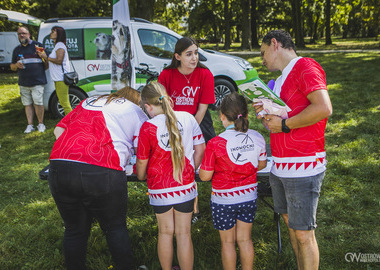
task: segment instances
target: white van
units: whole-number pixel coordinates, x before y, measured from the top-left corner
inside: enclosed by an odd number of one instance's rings
[[[69,94],[72,107],[77,105],[88,96],[111,93],[111,63],[109,51],[110,47],[109,39],[112,34],[112,18],[62,18],[60,19],[49,19],[41,23],[38,37],[38,41],[44,45],[48,53],[55,47],[49,37],[52,26],[62,26],[66,31],[68,52],[72,63],[80,77],[77,86],[70,87]],[[181,36],[164,26],[150,22],[143,19],[131,18],[131,32],[134,43],[133,52],[136,68],[141,64],[147,64],[150,70],[160,72],[170,63],[176,42]],[[249,62],[241,58],[209,50],[199,49],[200,61],[210,69],[215,79],[216,106],[220,105],[221,99],[230,93],[238,90],[237,86],[248,81],[258,74]],[[56,95],[53,82],[47,69],[48,83],[45,88],[44,99],[45,109],[52,111],[53,115],[63,116],[63,110]],[[136,88],[146,83],[147,76],[136,73]]]
[[[14,48],[20,44],[18,39],[17,32],[0,32],[0,69],[8,70],[12,60],[12,56]]]

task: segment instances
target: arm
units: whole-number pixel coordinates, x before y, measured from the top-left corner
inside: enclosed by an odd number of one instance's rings
[[[208,108],[208,104],[204,104],[200,103],[199,105],[196,113],[194,117],[199,125],[201,123]]]
[[[208,171],[201,169],[199,171],[199,176],[202,181],[210,181],[212,178],[214,171],[215,170],[211,171]]]
[[[195,169],[196,171],[199,167],[201,163],[205,149],[206,148],[205,143],[201,143],[203,144],[195,145],[194,146],[194,155],[193,153]]]
[[[64,56],[65,54],[65,50],[61,48],[59,48],[56,52],[56,54],[57,58],[52,58],[47,56],[45,51],[41,52],[38,52],[38,55],[47,62],[49,61],[55,64],[60,65],[63,63]]]
[[[42,59],[45,71],[46,70],[49,68],[49,62],[44,59]]]
[[[55,126],[54,133],[54,134],[57,140],[61,135],[62,135],[65,130],[64,128],[57,126],[56,128]]]
[[[149,159],[141,160],[142,159],[137,159],[136,162],[136,174],[138,179],[141,180],[145,180],[147,177],[147,167]]]
[[[291,129],[299,128],[309,126],[314,124],[324,119],[332,114],[332,107],[328,92],[324,89],[313,91],[314,92],[309,93],[307,97],[311,104],[298,114],[290,118],[286,119],[286,125]],[[277,133],[282,132],[281,118],[277,116],[273,115],[266,115],[264,118],[263,123],[268,126],[269,130],[273,133]]]
[[[259,160],[258,165],[257,171],[259,171],[263,169],[267,166],[267,160]]]

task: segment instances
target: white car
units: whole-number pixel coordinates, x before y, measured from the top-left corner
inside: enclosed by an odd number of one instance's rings
[[[38,39],[45,47],[46,51],[50,52],[54,46],[49,36],[52,26],[62,26],[66,31],[68,52],[72,63],[80,77],[77,86],[71,86],[69,90],[70,101],[73,108],[88,96],[111,93],[111,63],[109,51],[112,22],[112,18],[63,18],[61,19],[48,19],[40,24]],[[176,42],[182,36],[164,26],[150,22],[144,19],[132,18],[131,21],[134,63],[136,67],[146,64],[151,71],[161,72],[165,66],[170,63]],[[215,78],[215,86],[216,106],[219,106],[223,97],[234,91],[238,90],[237,86],[248,81],[257,76],[257,72],[247,60],[210,50],[199,49],[200,61],[209,68]],[[48,70],[46,71],[48,82],[45,88],[44,99],[45,110],[50,110],[54,115],[63,116],[63,110],[59,103],[53,83]],[[136,88],[146,83],[147,76],[136,73]]]

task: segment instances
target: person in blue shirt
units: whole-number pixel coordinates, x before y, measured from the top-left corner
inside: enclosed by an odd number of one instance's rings
[[[33,123],[34,114],[36,114],[39,123],[37,127],[39,132],[44,132],[46,128],[43,123],[44,111],[43,100],[44,86],[47,82],[45,72],[48,67],[48,62],[47,62],[40,58],[36,51],[36,47],[43,48],[42,44],[31,39],[29,29],[25,26],[19,27],[17,32],[20,43],[13,51],[12,60],[10,67],[12,71],[18,71],[19,78],[18,82],[20,89],[21,100],[24,106],[28,124],[24,133],[29,133],[35,130]]]

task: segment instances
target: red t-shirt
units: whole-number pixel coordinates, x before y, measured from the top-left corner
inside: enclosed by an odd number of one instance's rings
[[[212,179],[212,201],[216,203],[225,204],[233,204],[253,200],[257,198],[257,169],[259,160],[266,160],[267,157],[265,141],[262,135],[253,130],[249,130],[245,133],[236,131],[231,129],[224,132],[210,140],[207,144],[201,166],[201,170],[214,171]]]
[[[169,96],[173,99],[175,111],[186,111],[193,115],[196,114],[199,104],[211,104],[215,103],[214,80],[212,73],[207,69],[197,67],[192,73],[185,76],[178,71],[178,69],[164,69],[159,76],[158,81],[160,83],[165,87]]]
[[[117,170],[124,170],[129,163],[134,151],[133,148],[137,146],[137,138],[142,123],[148,119],[140,107],[123,98],[117,99],[105,105],[106,99],[101,99],[95,102],[98,97],[94,96],[86,99],[69,114],[62,119],[56,126],[66,129],[54,144],[51,154],[50,160],[64,160],[85,163]]]
[[[318,174],[326,169],[326,156],[324,147],[325,143],[324,135],[327,119],[326,118],[313,125],[305,127],[293,129],[288,133],[271,133],[271,145],[273,160],[272,173],[281,177],[305,177]],[[287,76],[281,88],[280,97],[291,109],[289,113],[289,118],[298,114],[311,104],[307,98],[307,94],[317,90],[327,89],[325,73],[320,65],[314,60],[310,58],[300,58],[295,64]]]
[[[204,139],[202,133],[198,124],[193,116],[186,112],[175,112],[178,121],[178,125],[182,138],[182,142],[185,152],[185,166],[182,177],[182,184],[173,179],[173,166],[171,156],[171,148],[169,142],[169,134],[166,125],[166,116],[163,114],[158,115],[144,123],[140,129],[137,153],[137,158],[141,160],[149,159],[147,169],[147,183],[149,191],[151,205],[167,205],[185,202],[197,197],[197,193],[195,189],[195,174],[193,154],[193,146],[204,143]]]

